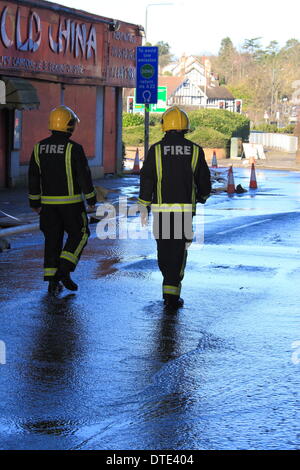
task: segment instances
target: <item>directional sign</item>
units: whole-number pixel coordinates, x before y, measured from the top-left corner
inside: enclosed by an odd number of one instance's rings
[[[150,112],[155,113],[163,113],[166,111],[167,107],[167,87],[158,86],[158,96],[157,103],[150,106]]]
[[[159,86],[158,87],[158,94],[157,103],[153,104],[150,104],[149,109],[150,113],[163,113],[166,111],[167,107],[167,87]],[[136,101],[136,95],[133,96],[129,97],[128,96],[128,100],[133,100],[133,107],[132,112],[135,113],[143,113],[144,111],[144,104],[138,104]],[[130,112],[128,103],[127,106],[127,112]]]
[[[136,60],[136,103],[143,104],[150,104],[157,103],[158,74],[158,47],[151,47],[144,46],[140,47],[137,47]]]

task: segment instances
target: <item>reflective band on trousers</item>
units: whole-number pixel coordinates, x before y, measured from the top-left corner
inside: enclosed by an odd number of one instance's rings
[[[60,258],[66,259],[68,261],[72,263],[76,266],[78,262],[79,258],[80,255],[88,239],[87,226],[87,219],[86,214],[82,211],[83,226],[82,230],[83,234],[81,240],[74,253],[73,253],[66,251],[62,251]]]
[[[65,251],[62,251],[60,258],[66,259],[68,261],[74,264],[75,265],[77,265],[78,261],[78,259],[73,253]]]
[[[57,270],[57,268],[44,268],[44,274],[45,278],[47,276],[54,276],[56,274]]]
[[[179,286],[163,285],[163,294],[178,295],[180,295],[181,289],[181,285]]]
[[[83,234],[82,238],[77,248],[74,253],[75,256],[78,257],[86,244],[88,239],[88,235],[86,231],[87,225],[87,221],[86,216],[84,212],[82,212],[83,226],[82,230]]]
[[[42,204],[70,204],[75,203],[82,202],[82,196],[83,195],[79,194],[78,195],[66,196],[41,196],[41,200]]]

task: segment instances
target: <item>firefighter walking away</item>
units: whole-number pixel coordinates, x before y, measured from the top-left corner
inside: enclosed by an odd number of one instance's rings
[[[71,291],[77,290],[78,286],[71,278],[70,273],[74,271],[90,235],[84,199],[92,209],[97,201],[86,156],[82,146],[70,139],[72,134],[79,119],[75,112],[66,106],[59,106],[51,111],[49,119],[49,129],[53,135],[35,144],[32,154],[29,167],[29,201],[31,208],[40,215],[40,228],[45,238],[44,261],[44,280],[49,282],[48,291],[52,294],[58,293],[62,288],[62,284]],[[64,236],[66,232],[67,236],[64,244]]]
[[[139,202],[141,214],[142,224],[146,225],[149,211],[152,210],[153,216],[153,230],[157,245],[158,265],[163,277],[162,294],[166,308],[177,309],[183,305],[183,300],[180,296],[182,283],[187,259],[187,249],[193,238],[192,227],[192,221],[196,211],[196,202],[204,204],[209,196],[211,191],[210,171],[205,160],[204,151],[200,146],[185,138],[190,126],[187,114],[180,108],[175,106],[168,109],[162,116],[162,129],[165,134],[162,140],[151,146],[141,171]]]

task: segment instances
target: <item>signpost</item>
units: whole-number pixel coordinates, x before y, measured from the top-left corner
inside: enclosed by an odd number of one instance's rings
[[[152,47],[143,46],[137,47],[136,60],[136,103],[145,105],[145,120],[144,158],[146,158],[149,146],[149,104],[157,104],[158,86],[158,47]]]
[[[151,104],[149,105],[149,109],[150,113],[163,113],[166,111],[167,107],[167,87],[162,86],[158,86],[158,96],[157,103],[155,104]],[[130,96],[128,97],[127,98],[127,112],[140,113],[144,113],[144,104],[137,104],[136,101],[135,96]],[[132,107],[129,106],[132,101]]]

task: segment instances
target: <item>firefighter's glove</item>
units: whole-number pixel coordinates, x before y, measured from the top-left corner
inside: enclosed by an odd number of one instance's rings
[[[148,222],[149,214],[148,216],[149,212],[148,207],[146,207],[140,204],[139,207],[141,222],[142,227],[143,227],[147,226]]]

